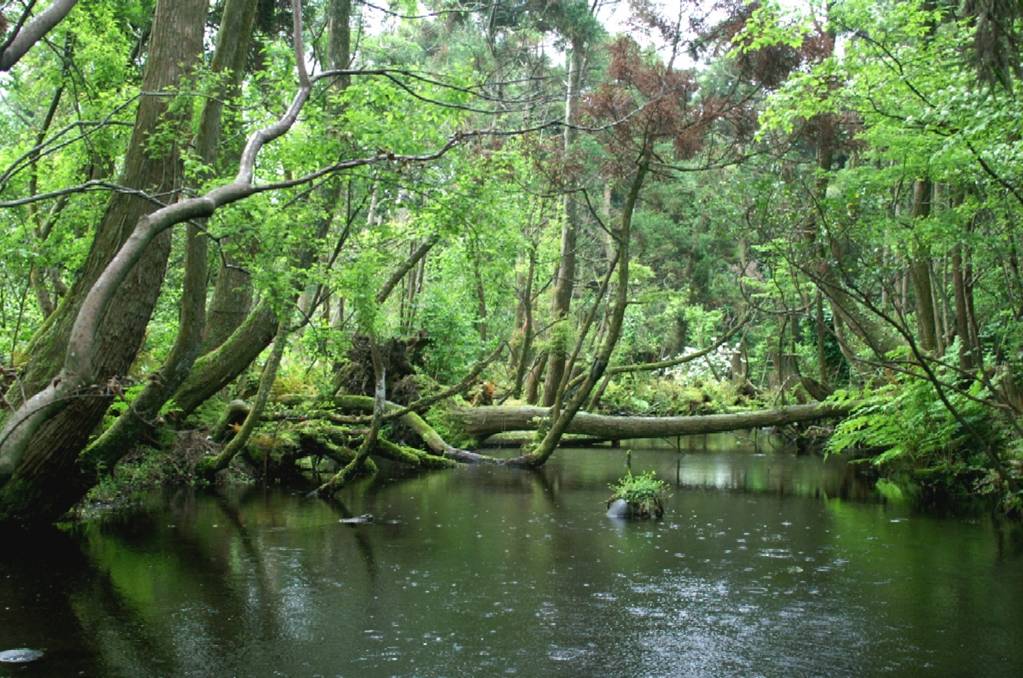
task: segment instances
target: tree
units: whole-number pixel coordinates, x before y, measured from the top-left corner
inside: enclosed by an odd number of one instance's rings
[[[119,387],[115,380],[126,372],[138,349],[161,286],[170,246],[170,233],[153,232],[151,247],[138,247],[128,267],[118,258],[138,222],[145,222],[155,208],[151,196],[174,197],[181,184],[180,131],[173,134],[154,157],[148,150],[165,120],[179,127],[184,122],[181,111],[170,113],[167,96],[146,96],[141,100],[119,184],[130,190],[114,193],[98,226],[84,268],[58,310],[49,316],[30,346],[30,360],[23,371],[13,397],[30,396],[6,420],[0,438],[0,512],[4,518],[57,515],[67,509],[66,478],[74,459]],[[142,89],[146,92],[164,93],[180,85],[194,68],[201,53],[206,0],[189,0],[184,4],[158,3]],[[114,262],[122,267],[119,283],[103,289],[102,275]],[[174,204],[160,209],[173,213],[178,209]]]

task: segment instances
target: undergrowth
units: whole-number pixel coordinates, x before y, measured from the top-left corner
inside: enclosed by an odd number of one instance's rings
[[[1019,441],[1013,441],[1003,421],[986,403],[991,395],[979,380],[960,392],[949,389],[944,394],[957,413],[951,412],[928,381],[908,379],[867,393],[835,393],[834,400],[860,399],[863,403],[837,426],[826,447],[826,454],[850,454],[856,462],[872,464],[882,476],[916,486],[910,489],[928,503],[959,502],[978,496],[993,497],[1005,512],[1018,513],[1023,509],[1023,495],[1017,490],[1023,477],[1023,455]],[[992,463],[992,455],[999,456],[1010,477],[1002,477]]]

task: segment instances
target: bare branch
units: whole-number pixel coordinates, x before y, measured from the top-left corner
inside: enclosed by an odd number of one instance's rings
[[[0,50],[0,72],[10,70],[27,52],[33,45],[39,41],[54,27],[61,21],[76,4],[78,0],[54,0],[51,5],[37,15],[30,22],[25,23],[34,3],[30,3],[16,25],[10,36]]]

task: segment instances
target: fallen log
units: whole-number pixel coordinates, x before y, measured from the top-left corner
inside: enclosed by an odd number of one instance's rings
[[[398,419],[418,435],[432,452],[445,458],[464,463],[476,464],[481,463],[501,463],[488,456],[457,448],[447,443],[421,416],[414,412],[405,411]],[[373,399],[365,396],[353,395],[346,395],[335,398],[335,406],[350,411],[369,411],[373,404]],[[386,402],[387,412],[407,410],[396,403]],[[347,420],[343,417],[337,417],[336,422],[342,423]],[[335,420],[334,418],[328,415],[328,419]]]
[[[664,417],[600,415],[579,411],[566,429],[567,433],[581,434],[607,440],[666,437],[744,430],[787,425],[844,416],[850,413],[857,404],[852,402],[843,404],[827,403],[816,403],[737,413]],[[529,406],[488,406],[472,408],[461,408],[450,411],[451,418],[460,424],[466,434],[481,441],[499,432],[537,430],[546,420],[549,408]]]

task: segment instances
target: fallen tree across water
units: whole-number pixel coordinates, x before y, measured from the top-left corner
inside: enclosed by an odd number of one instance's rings
[[[334,398],[329,407],[303,412],[278,412],[264,417],[264,423],[275,423],[273,436],[258,436],[250,443],[246,458],[255,466],[263,466],[270,475],[281,477],[295,470],[298,460],[304,457],[327,459],[342,465],[350,463],[358,456],[355,450],[364,446],[367,430],[360,418],[351,415],[373,411],[374,397],[347,394]],[[856,404],[813,403],[738,413],[668,417],[616,416],[578,412],[568,426],[566,433],[584,435],[589,442],[689,435],[791,425],[847,415]],[[462,449],[448,443],[422,416],[399,404],[385,401],[380,417],[400,424],[420,439],[422,449],[392,442],[381,433],[363,452],[375,458],[422,469],[441,468],[462,464],[486,463],[519,466],[528,465],[522,457],[498,458]],[[444,424],[461,438],[472,438],[481,444],[493,434],[512,431],[537,431],[549,420],[548,408],[527,406],[487,406],[449,409]],[[234,417],[247,414],[247,406],[237,401],[231,404]],[[372,473],[373,463],[368,458],[369,466],[364,470]],[[569,438],[567,444],[578,444]]]
[[[737,413],[663,417],[602,415],[579,411],[566,428],[566,433],[580,434],[608,440],[666,437],[753,429],[802,423],[823,419],[845,416],[855,407],[855,403],[813,403]],[[500,432],[537,430],[547,419],[549,409],[535,406],[508,407],[498,406],[453,409],[451,416],[461,427],[466,434],[480,441]]]

